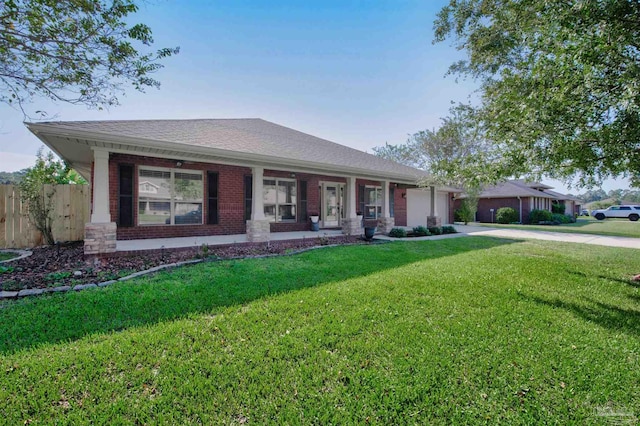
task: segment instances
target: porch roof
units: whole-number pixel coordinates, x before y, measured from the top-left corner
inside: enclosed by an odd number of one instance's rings
[[[286,170],[390,180],[395,182],[412,184],[429,176],[426,172],[295,130],[260,119],[195,119],[191,120],[131,120],[109,121],[80,121],[25,123],[27,127],[49,147],[85,176],[89,174],[93,156],[92,149],[100,148],[112,151],[175,159],[263,167],[273,169]]]

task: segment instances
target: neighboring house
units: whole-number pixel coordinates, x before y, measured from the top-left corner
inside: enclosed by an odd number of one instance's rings
[[[521,223],[529,223],[529,214],[534,209],[551,211],[554,204],[561,205],[565,214],[570,215],[580,214],[581,201],[571,196],[552,191],[552,187],[538,182],[527,182],[523,180],[510,180],[484,189],[479,196],[476,221],[490,223],[495,222],[495,216],[498,209],[504,207],[511,207],[518,212]],[[454,203],[455,210],[460,207],[461,200],[465,198],[464,193]]]
[[[456,189],[443,187],[418,188],[417,182],[427,176],[425,172],[260,119],[203,119],[199,120],[158,120],[59,122],[27,123],[27,127],[50,148],[92,183],[92,217],[85,229],[85,252],[89,254],[114,252],[116,239],[130,239],[234,234],[246,233],[249,241],[267,241],[271,232],[310,230],[309,215],[320,215],[320,227],[342,229],[345,234],[361,234],[361,223],[356,214],[363,213],[365,219],[377,221],[380,232],[388,232],[392,226],[433,225],[452,221],[452,195]]]

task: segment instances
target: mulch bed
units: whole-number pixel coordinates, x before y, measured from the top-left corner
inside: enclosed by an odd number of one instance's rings
[[[84,258],[83,242],[33,248],[31,256],[7,263],[0,263],[0,291],[18,291],[23,289],[56,287],[66,285],[72,286],[80,284],[97,283],[119,278],[130,274],[157,266],[206,257],[208,259],[228,259],[287,254],[303,249],[330,244],[357,244],[366,242],[356,236],[339,236],[287,241],[273,241],[266,243],[239,244],[227,246],[216,246],[168,250],[156,250],[128,255],[120,253],[116,256]]]

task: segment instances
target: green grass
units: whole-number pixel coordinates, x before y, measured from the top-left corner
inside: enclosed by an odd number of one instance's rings
[[[473,223],[473,225],[511,229],[537,230],[553,232],[580,233],[598,235],[621,236],[625,237],[640,238],[640,222],[633,222],[626,219],[606,219],[600,222],[594,218],[579,217],[576,223],[565,224],[552,226],[542,225],[511,225],[480,223]]]
[[[0,251],[0,262],[12,259],[19,256],[18,255],[18,254],[14,252],[6,251]]]
[[[470,424],[601,424],[612,419],[598,414],[619,413],[637,421],[640,411],[640,288],[629,279],[640,270],[638,251],[594,246],[582,251],[569,244],[470,237],[444,240],[330,248],[288,257],[218,262],[195,265],[101,289],[13,301],[2,305],[0,344],[0,411],[6,424],[135,424],[238,424]]]

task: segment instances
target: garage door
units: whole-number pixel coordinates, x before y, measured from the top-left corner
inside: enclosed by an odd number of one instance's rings
[[[407,225],[410,227],[423,226],[427,226],[427,217],[430,211],[430,194],[428,190],[414,189],[407,189]]]
[[[428,189],[424,190],[420,189],[407,189],[407,226],[411,227],[427,225],[427,217],[430,213],[430,192]],[[441,218],[443,224],[448,222],[448,201],[449,195],[445,192],[436,192],[437,213]]]

